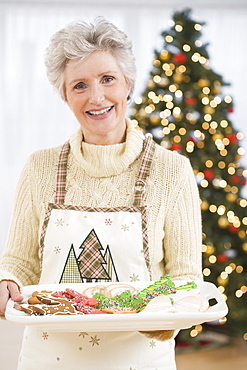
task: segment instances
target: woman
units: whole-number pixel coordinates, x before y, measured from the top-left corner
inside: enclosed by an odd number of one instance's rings
[[[156,145],[150,137],[146,137],[125,117],[127,104],[133,92],[135,77],[135,66],[131,43],[124,33],[101,17],[92,24],[82,22],[72,23],[53,36],[46,55],[46,66],[49,79],[73,112],[80,124],[80,129],[62,146],[36,152],[31,156],[22,172],[18,186],[16,202],[7,245],[0,267],[1,313],[4,313],[6,302],[9,297],[17,301],[22,300],[19,290],[20,286],[41,283],[59,283],[100,281],[142,281],[155,280],[167,272],[173,279],[201,279],[201,223],[198,191],[190,164],[187,158]],[[168,331],[144,332],[58,333],[33,329],[29,327],[25,331],[18,369],[48,368],[101,369],[175,369],[174,350],[174,334]]]

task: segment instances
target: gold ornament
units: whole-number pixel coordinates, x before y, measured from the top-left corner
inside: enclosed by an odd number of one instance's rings
[[[224,216],[221,216],[218,220],[218,225],[222,228],[227,228],[229,225],[228,219]]]
[[[174,81],[174,82],[179,83],[181,83],[183,80],[183,75],[182,74],[174,73],[173,77]]]
[[[214,134],[212,137],[213,141],[220,140],[221,140],[225,137],[220,133],[216,133],[218,134]]]
[[[155,88],[155,84],[153,80],[151,79],[150,79],[147,84],[149,89],[154,89]]]
[[[170,55],[168,51],[166,50],[162,50],[161,54],[160,55],[160,56],[162,60],[166,60],[170,59]]]
[[[205,87],[210,85],[210,84],[209,80],[205,79],[201,78],[203,79],[200,79],[197,83],[197,85],[201,88]]]
[[[208,113],[212,115],[213,114],[215,110],[211,107],[209,106],[205,106],[203,109],[204,113]]]
[[[206,201],[204,199],[201,203],[201,209],[202,211],[206,211],[209,207],[209,203]]]
[[[150,120],[152,123],[153,124],[157,124],[161,121],[160,120],[156,115],[152,115],[150,118]]]
[[[227,201],[232,202],[232,203],[236,201],[237,197],[235,194],[230,193],[229,192],[226,196]]]
[[[217,95],[221,94],[221,89],[219,88],[214,88],[213,87],[212,92],[214,95]]]

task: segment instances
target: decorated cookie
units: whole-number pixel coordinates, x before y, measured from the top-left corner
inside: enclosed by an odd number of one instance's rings
[[[49,294],[36,294],[38,295],[34,298],[38,299],[41,303],[48,305],[57,305],[59,303],[59,299],[58,298],[54,298],[47,295]]]
[[[190,292],[178,299],[174,302],[173,306],[176,312],[203,312],[207,311],[209,307],[209,303],[207,299],[199,293],[195,292],[191,291],[193,292]]]
[[[119,295],[126,291],[128,291],[132,293],[133,295],[138,293],[138,290],[134,287],[128,284],[124,284],[118,283],[116,284],[110,284],[106,286],[105,291],[105,295],[111,298],[117,295]]]
[[[31,304],[39,304],[43,302],[36,296],[41,294],[43,294],[41,295],[46,294],[46,295],[52,293],[52,291],[43,290],[39,291],[34,291],[31,296],[32,297],[28,298],[28,303]]]
[[[169,296],[165,295],[159,295],[151,300],[141,312],[142,313],[154,313],[158,312],[169,313],[175,312],[174,306],[173,305],[173,301]]]
[[[91,297],[95,296],[93,295],[97,293],[105,294],[106,292],[106,287],[103,285],[98,285],[94,286],[91,286],[87,288],[83,291],[83,295],[90,297]]]
[[[56,303],[48,304],[37,304],[33,305],[21,304],[20,306],[22,311],[26,312],[30,315],[41,315],[39,316],[48,315],[65,315],[74,314],[78,313],[76,311],[75,304],[65,299],[57,299]]]
[[[38,304],[43,303],[36,297],[38,296],[33,297],[33,296],[29,298],[28,299],[28,303],[32,305],[33,304]]]

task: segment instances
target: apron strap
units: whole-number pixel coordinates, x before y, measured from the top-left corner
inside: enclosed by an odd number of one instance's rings
[[[64,144],[60,153],[58,164],[57,175],[56,191],[55,200],[55,204],[64,204],[66,193],[66,184],[67,168],[68,156],[70,149],[70,145],[68,140]]]
[[[142,159],[139,171],[133,190],[135,194],[134,195],[134,199],[133,206],[136,207],[140,207],[141,205],[143,194],[145,192],[146,184],[146,180],[149,175],[153,156],[154,155],[155,147],[155,143],[152,138],[152,135],[148,134],[147,134],[144,141],[144,151],[142,157]]]
[[[144,142],[144,150],[140,167],[139,171],[133,190],[135,192],[133,206],[140,207],[143,195],[144,191],[145,193],[146,180],[149,175],[150,170],[153,156],[155,149],[155,144],[153,140],[151,135],[146,135]],[[57,178],[56,191],[55,200],[55,204],[64,204],[66,193],[66,183],[67,167],[68,155],[70,150],[70,146],[69,141],[66,141],[61,150],[58,163]]]

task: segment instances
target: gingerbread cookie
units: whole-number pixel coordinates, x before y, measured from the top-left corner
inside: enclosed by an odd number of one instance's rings
[[[38,315],[42,316],[47,315],[74,315],[78,313],[76,310],[75,305],[74,303],[69,301],[70,300],[62,299],[57,299],[55,303],[49,304],[24,305],[24,304],[20,305],[22,311],[26,312],[30,315]],[[44,300],[49,300],[44,298]]]
[[[42,302],[35,296],[36,297],[31,296],[33,297],[28,298],[28,303],[32,305],[33,304],[41,304]]]
[[[37,291],[33,292],[31,297],[28,299],[28,303],[31,304],[39,304],[43,302],[37,297],[37,295],[44,294],[48,294],[52,293],[51,291],[43,290],[39,291]]]

